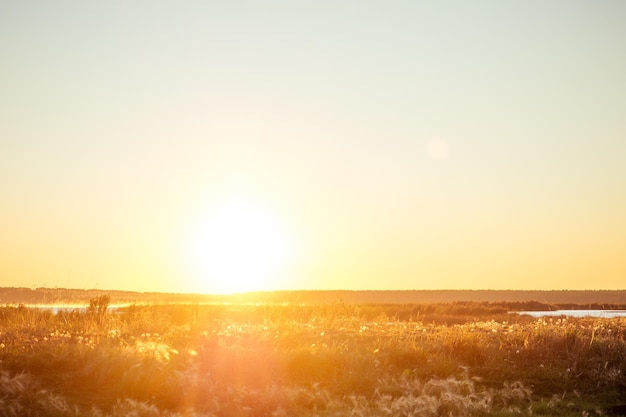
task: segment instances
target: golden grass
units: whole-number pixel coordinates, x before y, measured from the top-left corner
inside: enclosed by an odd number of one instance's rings
[[[349,416],[564,415],[601,414],[606,407],[626,401],[626,321],[622,319],[541,319],[497,313],[484,317],[476,304],[459,311],[457,306],[437,305],[438,315],[429,321],[423,319],[425,306],[334,305],[160,305],[130,306],[115,314],[106,313],[101,303],[84,313],[74,312],[52,313],[21,307],[0,307],[0,416],[44,415],[59,416]]]

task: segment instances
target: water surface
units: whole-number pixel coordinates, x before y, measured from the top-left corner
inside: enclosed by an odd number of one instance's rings
[[[552,311],[525,311],[515,312],[518,314],[526,314],[535,317],[557,317],[561,316],[578,317],[590,317],[607,318],[626,317],[626,310],[554,310]]]

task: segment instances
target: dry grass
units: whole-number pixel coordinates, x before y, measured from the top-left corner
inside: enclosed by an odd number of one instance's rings
[[[337,305],[165,305],[131,306],[117,314],[106,313],[101,309],[57,314],[20,307],[0,307],[0,416],[250,416],[366,416],[549,415],[558,416],[602,414],[604,407],[626,401],[626,322],[622,319],[542,319],[494,314],[495,320],[482,316],[477,305],[448,311],[438,304],[440,320],[423,321],[425,307]]]

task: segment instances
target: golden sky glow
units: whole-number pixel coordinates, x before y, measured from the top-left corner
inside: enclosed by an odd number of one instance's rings
[[[618,1],[493,2],[475,1],[370,3],[337,1],[297,2],[81,2],[7,1],[0,9],[0,286],[66,287],[186,292],[225,292],[264,289],[624,289],[626,269],[626,3]]]

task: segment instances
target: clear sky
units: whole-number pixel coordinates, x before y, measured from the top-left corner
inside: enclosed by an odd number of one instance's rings
[[[626,1],[343,1],[4,1],[0,1],[0,286],[63,287],[182,292],[222,292],[265,289],[626,289]]]

